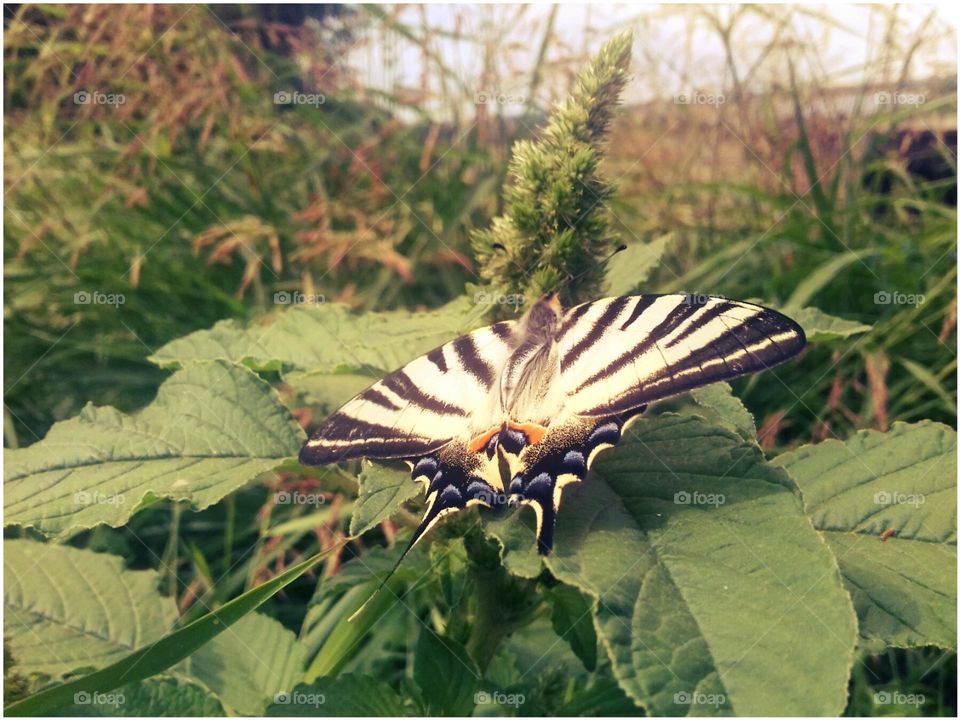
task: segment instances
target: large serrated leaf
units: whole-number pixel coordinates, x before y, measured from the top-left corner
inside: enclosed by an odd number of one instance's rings
[[[479,671],[464,647],[451,638],[440,636],[424,624],[417,644],[413,672],[415,682],[421,688],[431,715],[466,716],[475,706],[475,691],[481,676]]]
[[[37,673],[57,679],[77,670],[102,667],[162,637],[173,625],[178,617],[173,599],[160,597],[157,589],[159,578],[155,571],[126,571],[121,558],[65,546],[24,540],[5,540],[4,545],[4,598],[5,618],[4,637],[20,673],[26,675]]]
[[[411,479],[409,472],[372,463],[364,463],[359,479],[359,491],[351,519],[350,532],[351,536],[358,536],[387,519],[398,510],[402,503],[414,497],[421,491],[421,487]]]
[[[745,439],[750,440],[756,438],[756,427],[754,417],[738,397],[733,394],[731,386],[725,382],[718,382],[692,391],[691,396],[700,408],[700,412],[710,422],[735,432]]]
[[[287,693],[301,681],[306,660],[306,650],[297,640],[294,634],[275,619],[253,612],[234,625],[231,629],[203,647],[191,657],[189,665],[191,674],[212,690],[225,706],[242,715],[261,715],[279,694]]]
[[[896,423],[888,434],[863,430],[845,442],[828,441],[786,453],[775,460],[800,487],[808,514],[835,552],[859,615],[861,636],[874,648],[885,645],[905,647],[931,645],[955,649],[957,636],[956,615],[956,433],[950,428],[930,421],[916,424]]]
[[[46,715],[75,701],[79,693],[107,693],[117,688],[141,681],[171,669],[220,636],[275,594],[314,567],[327,554],[328,550],[298,564],[258,586],[231,600],[215,610],[95,671],[49,688],[5,706],[4,713],[8,716]],[[83,555],[78,564],[80,573],[96,576],[101,565],[110,562],[109,556],[102,556],[87,550],[76,550]],[[113,657],[98,659],[92,650],[85,659],[87,667],[100,665]],[[91,609],[83,596],[72,601],[80,603],[78,613],[81,617]],[[101,632],[103,619],[95,616],[85,626]],[[183,664],[175,672],[179,674],[191,673],[190,664]],[[29,655],[21,645],[20,656]],[[128,596],[116,594],[121,601]],[[51,546],[64,550],[70,550],[62,546]]]
[[[665,250],[675,237],[671,234],[667,234],[647,243],[631,243],[611,258],[607,264],[605,293],[612,296],[629,294],[636,290],[640,284],[644,282],[658,264]]]
[[[198,331],[168,343],[151,356],[150,360],[163,367],[173,367],[200,360],[225,360],[248,363],[257,368],[280,368],[318,373],[355,373],[364,374],[390,371],[419,355],[478,325],[485,309],[462,298],[437,310],[413,313],[405,311],[354,313],[346,306],[334,303],[294,306],[247,327],[234,320],[222,321],[209,330]]]
[[[4,524],[32,527],[53,537],[100,524],[121,526],[139,509],[161,497],[184,501],[202,510],[299,451],[305,435],[270,386],[244,367],[222,362],[191,364],[162,383],[155,401],[135,415],[127,415],[109,407],[87,407],[76,418],[55,424],[43,440],[25,449],[5,452]]]
[[[832,316],[814,307],[805,307],[799,309],[784,311],[802,327],[809,342],[824,342],[832,340],[845,338],[871,331],[871,326],[854,321]]]
[[[843,711],[856,636],[856,620],[833,555],[811,525],[784,475],[766,463],[758,446],[696,417],[669,415],[639,421],[619,447],[601,457],[587,482],[567,487],[558,520],[555,553],[545,561],[557,579],[580,588],[597,599],[594,622],[621,686],[652,714],[832,715]],[[518,565],[528,573],[533,567],[525,549]],[[506,548],[516,547],[515,539],[507,533]],[[490,524],[496,535],[504,521]]]

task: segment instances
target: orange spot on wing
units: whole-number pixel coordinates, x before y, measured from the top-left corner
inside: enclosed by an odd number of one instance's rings
[[[493,436],[500,430],[500,426],[495,426],[481,435],[473,439],[469,444],[469,450],[473,453],[478,453],[482,451]]]
[[[521,432],[525,437],[528,444],[533,445],[539,444],[546,433],[546,428],[540,425],[533,423],[517,423],[507,422],[506,427],[510,429]],[[495,426],[482,434],[471,440],[468,446],[470,452],[475,453],[481,452],[489,442],[491,438],[501,430],[503,426]]]
[[[546,432],[546,428],[540,425],[532,423],[520,424],[512,423],[508,423],[509,428],[523,433],[527,439],[529,444],[535,445],[541,442]]]

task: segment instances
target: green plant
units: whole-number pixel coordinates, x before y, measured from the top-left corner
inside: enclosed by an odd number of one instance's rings
[[[486,518],[475,509],[441,525],[355,620],[349,622],[393,564],[416,517],[404,508],[418,492],[405,470],[367,463],[315,471],[292,461],[304,437],[290,407],[305,421],[349,397],[374,378],[483,321],[490,307],[466,296],[431,311],[353,311],[335,302],[284,308],[250,323],[229,319],[168,343],[149,355],[169,375],[150,404],[135,414],[88,406],[78,417],[54,425],[43,441],[6,453],[5,510],[7,568],[5,650],[14,697],[8,713],[105,712],[204,714],[349,715],[460,714],[838,714],[855,703],[894,713],[929,708],[847,691],[851,676],[885,683],[873,657],[889,648],[930,647],[931,667],[956,649],[956,434],[948,425],[927,420],[810,444],[767,457],[751,411],[723,383],[657,408],[639,422],[622,445],[599,460],[590,481],[572,489],[560,513],[555,554],[543,561],[533,551],[532,519],[524,512]],[[794,288],[792,310],[814,346],[792,372],[819,372],[819,359],[872,331],[870,326],[821,313]],[[579,258],[589,287],[628,293],[650,272],[669,243],[634,244],[602,266],[603,252]],[[765,408],[782,409],[793,401],[783,390],[790,377],[769,373],[749,386]],[[123,567],[130,546],[144,547],[147,567]],[[514,280],[524,296],[541,290],[543,276]],[[598,62],[623,59],[622,38]],[[580,219],[534,204],[534,215]],[[506,216],[531,197],[512,193]],[[287,559],[308,558],[287,570]]]

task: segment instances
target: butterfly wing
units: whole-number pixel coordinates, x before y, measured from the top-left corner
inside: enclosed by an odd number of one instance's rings
[[[555,519],[564,485],[584,479],[597,453],[618,443],[626,426],[651,403],[701,386],[770,368],[797,354],[805,344],[804,332],[793,320],[769,308],[721,298],[681,295],[645,295],[611,298],[574,307],[566,313],[557,338],[560,363],[560,383],[565,395],[564,409],[539,445],[525,448],[520,458],[523,470],[512,479],[509,488],[510,496],[532,506],[537,516],[537,543],[540,554],[548,554],[552,548]]]
[[[805,346],[804,332],[796,322],[776,311],[753,304],[714,297],[674,294],[617,297],[581,305],[567,311],[559,333],[560,380],[565,396],[564,414],[586,417],[617,416],[647,404],[718,381],[727,380],[772,367],[796,355]]]
[[[515,323],[508,321],[476,330],[435,349],[391,373],[349,401],[321,424],[301,450],[300,462],[306,465],[326,464],[360,457],[380,459],[416,459],[434,452],[459,437],[469,437],[474,428],[491,424],[497,397],[495,381],[511,350]]]

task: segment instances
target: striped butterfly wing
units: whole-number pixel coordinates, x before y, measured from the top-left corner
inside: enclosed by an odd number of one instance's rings
[[[515,322],[509,321],[479,329],[435,349],[391,373],[349,401],[321,424],[301,450],[300,462],[306,465],[317,465],[364,457],[379,459],[415,459],[434,452],[457,438],[468,437],[476,426],[486,427],[493,422],[497,396],[496,380],[510,353]]]
[[[616,297],[580,305],[567,311],[558,336],[560,363],[560,379],[566,400],[563,414],[596,418],[622,415],[650,403],[715,382],[727,380],[776,366],[800,352],[806,342],[803,330],[796,322],[776,311],[756,305],[722,298],[673,294]]]
[[[521,458],[524,468],[510,483],[509,492],[522,503],[534,507],[537,520],[537,546],[540,554],[548,554],[552,548],[555,519],[564,485],[584,480],[596,454],[617,444],[628,424],[651,403],[698,387],[773,367],[797,354],[805,344],[804,332],[793,320],[773,310],[751,304],[719,298],[681,295],[645,295],[610,298],[577,306],[566,312],[557,337],[561,385],[565,398],[563,410],[541,444],[526,448]]]

